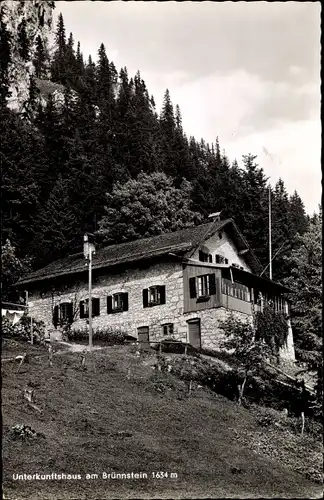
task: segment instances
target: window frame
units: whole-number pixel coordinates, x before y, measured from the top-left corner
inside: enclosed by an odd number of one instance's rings
[[[88,299],[81,300],[79,305],[80,311],[80,319],[87,319],[89,316],[89,299],[87,298]],[[95,317],[100,316],[100,298],[96,297],[92,297],[92,317]]]
[[[216,295],[216,278],[215,273],[208,273],[206,274],[197,276],[189,278],[189,295],[191,299],[197,298],[196,299],[197,302],[209,301],[211,296]]]
[[[163,337],[168,337],[168,336],[172,337],[174,334],[174,323],[165,323],[161,325],[162,329],[162,333]]]
[[[164,305],[166,302],[166,289],[165,285],[154,285],[142,290],[143,291],[143,306],[144,308],[148,307],[152,307],[160,305]]]
[[[128,311],[128,292],[118,292],[107,296],[107,314],[114,314]],[[117,308],[116,305],[116,301],[117,303]]]

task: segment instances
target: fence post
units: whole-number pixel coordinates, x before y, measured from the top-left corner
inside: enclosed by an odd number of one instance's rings
[[[184,351],[186,357],[187,355],[187,344],[185,344],[185,353]]]

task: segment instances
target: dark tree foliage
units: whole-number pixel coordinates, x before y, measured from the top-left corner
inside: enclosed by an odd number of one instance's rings
[[[26,25],[27,25],[25,18],[24,17],[18,26],[18,50],[21,57],[25,62],[29,61],[30,57],[30,42],[27,35]]]
[[[139,71],[131,76],[126,67],[117,71],[103,44],[99,47],[97,63],[90,58],[84,62],[80,42],[75,46],[73,32],[67,38],[63,16],[59,15],[52,57],[47,53],[40,35],[35,41],[36,48],[32,54],[23,20],[17,28],[20,55],[26,61],[31,58],[35,72],[30,81],[29,97],[20,116],[6,108],[10,90],[9,73],[12,41],[4,19],[5,7],[1,5],[0,18],[0,106],[1,114],[0,129],[2,176],[2,246],[9,240],[14,250],[7,253],[23,260],[29,253],[34,269],[59,256],[82,249],[83,231],[106,231],[107,241],[119,241],[176,229],[190,223],[207,220],[210,213],[222,210],[222,218],[233,218],[265,268],[269,261],[268,234],[268,207],[269,197],[268,180],[253,154],[243,156],[242,162],[230,162],[217,137],[212,145],[185,135],[180,107],[173,104],[169,90],[165,92],[161,112],[157,113],[154,102]],[[280,282],[292,273],[307,273],[295,262],[305,242],[299,238],[308,233],[310,222],[301,199],[296,192],[290,197],[280,179],[272,189],[273,278]],[[38,81],[48,78],[53,90],[46,92],[37,89]],[[133,198],[127,198],[127,185]],[[118,211],[126,217],[127,223],[121,219]],[[117,224],[113,227],[106,214]],[[162,218],[159,206],[164,205]],[[158,178],[162,188],[157,188]]]
[[[35,77],[40,79],[45,77],[46,75],[47,62],[47,57],[41,37],[38,34],[36,41],[36,49],[33,61],[34,66],[35,70]]]

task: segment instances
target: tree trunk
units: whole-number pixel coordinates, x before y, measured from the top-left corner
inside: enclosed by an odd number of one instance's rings
[[[304,412],[301,412],[302,426],[301,434],[303,435],[305,423],[305,419]]]
[[[242,397],[243,399],[244,390],[247,378],[247,374],[246,372],[244,380],[240,388],[239,395],[238,404],[241,405]]]

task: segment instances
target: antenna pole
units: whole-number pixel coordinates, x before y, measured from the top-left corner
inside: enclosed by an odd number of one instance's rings
[[[272,280],[272,243],[271,224],[271,186],[269,183],[269,270],[270,280]]]

